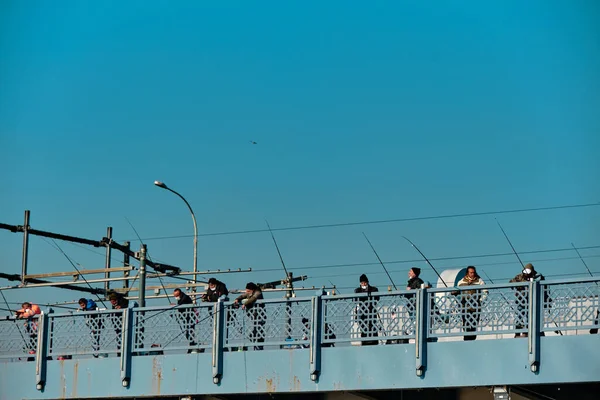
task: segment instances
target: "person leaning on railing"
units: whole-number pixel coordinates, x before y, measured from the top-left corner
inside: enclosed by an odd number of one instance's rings
[[[234,304],[237,308],[241,302],[242,306],[242,309],[246,310],[247,314],[250,318],[252,329],[250,337],[251,341],[261,343],[265,341],[265,332],[266,316],[264,310],[264,303],[257,303],[257,300],[263,300],[263,295],[261,290],[254,282],[249,282],[246,286],[245,292],[235,299]],[[254,350],[263,350],[263,346],[255,346]]]
[[[24,325],[26,333],[29,339],[29,341],[25,343],[26,351],[30,354],[35,354],[37,346],[37,320],[36,316],[41,315],[41,310],[39,306],[35,304],[28,302],[24,302],[21,309],[16,311],[16,318],[23,319],[28,319]]]
[[[92,341],[93,356],[98,358],[99,354],[98,354],[100,347],[100,334],[103,328],[103,323],[101,315],[97,313],[90,313],[89,315],[85,315],[85,324],[89,327],[91,335]],[[80,311],[91,312],[98,311],[98,306],[93,300],[84,298],[80,298],[78,302]],[[105,357],[104,353],[101,357]]]
[[[468,289],[462,291],[460,294],[460,299],[462,307],[462,316],[463,328],[465,332],[476,332],[480,317],[482,304],[486,299],[489,293],[487,289]],[[462,286],[481,286],[485,285],[484,281],[478,275],[474,266],[468,266],[466,275],[459,281],[457,286],[461,287]],[[463,340],[468,341],[475,340],[477,336],[475,335],[465,335]]]
[[[197,316],[195,308],[178,308],[177,321],[186,337],[190,346],[196,346],[196,342],[194,338],[195,331],[194,327]],[[177,302],[176,306],[188,305],[192,305],[193,301],[190,296],[183,292],[180,288],[176,288],[173,293],[173,296]],[[193,349],[189,349],[187,353],[197,352]]]
[[[517,308],[518,312],[517,319],[515,326],[516,329],[523,329],[525,326],[525,322],[527,319],[526,310],[528,310],[529,295],[528,288],[522,286],[516,287],[517,303]],[[545,280],[544,276],[536,271],[534,267],[530,262],[524,266],[522,273],[516,275],[512,280],[511,278],[510,283],[536,281],[541,281]],[[544,302],[546,306],[551,300],[547,291],[544,291]],[[520,336],[523,337],[528,337],[528,333],[526,332],[521,333],[515,333],[515,338]],[[539,336],[545,336],[543,331]]]

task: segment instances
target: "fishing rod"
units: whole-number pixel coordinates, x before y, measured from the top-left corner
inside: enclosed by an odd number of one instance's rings
[[[16,319],[13,321],[16,326],[16,328],[20,335],[22,339],[25,346],[25,349],[28,349],[28,342],[23,335],[20,328],[19,329],[19,325],[16,321]],[[10,309],[9,303],[8,302],[2,290],[0,290],[0,294],[1,294],[4,301],[7,307]],[[11,311],[13,310],[8,310]]]
[[[510,246],[514,254],[517,258],[520,263],[522,268],[524,268],[524,264],[514,247],[512,243],[507,235],[505,231],[497,219],[495,218],[496,221],[503,234]]]
[[[125,218],[126,220],[136,235],[141,244],[144,245],[144,243],[141,238],[137,231],[131,222],[126,216]],[[167,301],[171,302],[170,301],[168,293],[160,276],[157,276],[162,287],[167,297]],[[148,251],[146,251],[146,256],[152,263],[152,260],[150,256]],[[131,289],[131,287],[127,293],[128,294]],[[131,286],[132,288],[133,286],[133,282]]]
[[[571,244],[572,246],[575,251],[584,265],[587,271],[590,275],[591,277],[595,277],[594,276],[587,265],[587,264],[577,248],[572,242]],[[598,325],[599,323],[600,314],[600,310],[597,310],[596,315],[596,317],[594,321],[594,325]],[[598,332],[598,328],[594,328],[590,329],[590,334],[597,334]],[[595,282],[596,286],[597,285],[599,283]]]
[[[581,260],[590,276],[593,277],[595,277],[594,276],[587,265],[587,264],[582,256],[579,251],[577,247],[572,243],[571,244],[573,248],[576,252],[580,260]]]
[[[447,289],[449,287],[448,286],[444,280],[429,260],[413,242],[405,236],[402,236],[405,240],[409,242],[419,253],[433,270],[442,282]]]
[[[291,296],[294,296],[295,294],[293,286],[293,281],[291,280],[288,272],[283,258],[276,240],[272,230],[268,221],[265,218],[265,221],[272,239],[275,246],[285,273],[287,282],[291,291]]]
[[[519,256],[512,243],[506,233],[497,219],[495,218],[496,221],[503,234],[510,246],[513,251],[514,255],[516,256],[520,263],[522,268],[526,267],[525,266],[523,262]],[[558,332],[562,337],[563,335],[562,331],[558,330],[554,332]],[[554,321],[554,325],[558,328],[558,324]],[[548,288],[545,289],[548,290]]]
[[[56,247],[63,255],[69,262],[78,273],[90,289],[94,290],[94,289],[86,279],[85,277],[80,271],[71,259],[56,242],[54,239],[51,239],[54,244]],[[94,293],[98,300],[103,304],[105,308],[107,308],[106,304],[104,302],[97,293],[98,292],[94,291]],[[42,239],[48,243],[46,239],[42,237]],[[103,291],[105,290],[100,290]]]
[[[398,290],[387,269],[378,254],[371,242],[368,238],[364,232],[362,232],[363,235],[370,246],[372,250],[376,256],[384,270],[391,282],[394,288],[394,290]]]

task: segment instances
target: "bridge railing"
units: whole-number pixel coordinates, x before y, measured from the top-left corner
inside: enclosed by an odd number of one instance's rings
[[[393,344],[419,340],[435,341],[450,337],[478,336],[498,338],[527,333],[532,334],[557,332],[572,334],[584,333],[598,327],[598,310],[600,306],[600,278],[488,285],[474,289],[470,287],[444,288],[362,294],[267,300],[259,301],[251,309],[243,309],[231,301],[172,307],[152,307],[91,312],[46,313],[47,322],[38,330],[38,319],[27,320],[11,318],[0,320],[0,359],[29,359],[32,355],[57,358],[61,356],[115,356],[125,351],[132,356],[153,355],[169,351],[177,351],[289,349],[365,344]],[[223,326],[220,330],[217,325],[220,312]],[[43,349],[38,349],[38,343],[48,343]]]
[[[600,305],[600,281],[596,278],[587,278],[583,279],[571,279],[558,282],[547,281],[541,282],[542,301],[543,312],[540,316],[541,320],[540,324],[542,332],[558,331],[565,334],[580,330],[597,329]]]
[[[464,336],[518,334],[527,333],[529,328],[529,283],[519,283],[499,284],[480,286],[466,286],[428,290],[428,338],[438,338]]]
[[[406,341],[415,337],[416,309],[416,291],[399,291],[397,292],[377,292],[369,294],[365,293],[348,295],[328,296],[323,296],[323,323],[321,329],[322,344],[326,345],[359,343],[368,344],[384,340],[388,343],[399,341]]]

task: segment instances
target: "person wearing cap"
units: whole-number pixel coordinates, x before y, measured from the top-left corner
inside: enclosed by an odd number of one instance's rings
[[[406,294],[407,301],[405,305],[405,309],[408,315],[408,318],[404,317],[401,323],[403,326],[402,334],[407,335],[411,335],[414,329],[412,321],[415,315],[415,293]],[[422,269],[413,266],[408,272],[408,280],[406,290],[416,290],[422,288],[425,282],[419,277]],[[409,343],[409,339],[400,339],[396,342],[403,344]],[[394,341],[390,341],[390,343],[394,343]]]
[[[463,328],[465,332],[476,332],[480,317],[482,302],[484,302],[489,293],[487,289],[468,289],[460,291],[460,298],[462,309],[462,316]],[[484,281],[478,276],[475,266],[468,266],[466,274],[458,283],[458,287],[465,286],[481,286],[485,285]],[[465,335],[463,340],[467,341],[476,340],[477,335]]]
[[[250,341],[255,342],[264,343],[266,318],[265,307],[263,303],[259,303],[256,301],[264,299],[261,289],[254,282],[249,282],[246,286],[245,292],[234,300],[234,306],[241,304],[241,308],[246,311],[251,323]],[[255,346],[254,350],[262,350],[264,346]]]
[[[229,292],[228,291],[226,285],[222,282],[213,277],[209,279],[208,283],[208,287],[206,293],[202,295],[202,302],[217,302],[219,298],[223,296],[227,296]]]
[[[528,287],[522,286],[514,288],[516,289],[517,303],[517,312],[515,328],[518,329],[524,329],[527,325],[527,315],[529,298]],[[540,280],[540,281],[545,279],[543,275],[539,274],[531,263],[527,263],[523,268],[522,272],[509,281],[510,283],[525,282]],[[544,290],[544,303],[548,305],[549,297],[548,292]],[[515,333],[515,337],[528,337],[527,331],[522,333]],[[543,331],[540,336],[544,336]]]
[[[406,290],[411,290],[420,289],[424,283],[424,281],[419,277],[421,270],[421,269],[416,267],[412,267],[409,271],[408,273],[409,281],[408,279]]]
[[[367,297],[358,297],[359,302],[357,306],[356,313],[362,338],[369,337],[369,338],[378,336],[377,327],[377,320],[378,316],[376,306],[379,297],[370,295],[374,292],[378,292],[378,288],[370,285],[368,278],[365,274],[362,274],[359,279],[360,286],[354,290],[355,293],[366,293]],[[374,345],[379,344],[377,340],[362,341],[362,345]]]

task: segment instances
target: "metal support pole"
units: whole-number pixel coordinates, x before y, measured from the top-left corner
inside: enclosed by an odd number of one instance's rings
[[[48,349],[49,338],[51,333],[52,325],[50,322],[50,315],[54,310],[50,309],[48,314],[44,313],[39,316],[38,325],[38,335],[36,361],[36,389],[42,391],[45,386],[47,374]]]
[[[311,299],[312,315],[312,322],[310,336],[309,360],[310,366],[310,379],[315,382],[318,381],[321,371],[321,352],[322,332],[325,331],[323,322],[324,316],[324,305],[322,297],[324,293],[321,289],[316,296]]]
[[[543,316],[543,307],[541,303],[542,299],[541,292],[543,289],[539,280],[529,282],[528,327],[528,355],[531,373],[538,373],[540,361],[540,339],[541,323]]]
[[[24,234],[23,238],[22,261],[22,267],[21,282],[25,284],[25,277],[27,274],[28,250],[28,243],[30,216],[30,210],[25,210],[24,218],[23,233]]]
[[[130,250],[130,242],[125,240],[124,245],[125,249],[126,248],[127,252],[123,252],[124,256],[123,265],[125,266],[129,266],[130,264],[130,255],[128,254]],[[127,289],[129,286],[129,281],[125,280],[123,284],[123,288]],[[124,277],[129,277],[130,273],[129,271],[124,271]]]
[[[218,302],[214,306],[213,313],[214,311],[213,339],[212,358],[212,362],[213,384],[219,384],[223,375],[223,355],[224,337],[226,333],[226,315],[227,310],[225,308],[223,299],[218,299]]]
[[[416,298],[416,315],[415,338],[416,360],[416,375],[423,379],[427,364],[427,355],[428,317],[429,310],[428,309],[428,292],[426,288],[421,289],[417,289]]]
[[[145,307],[145,298],[146,276],[146,245],[142,244],[140,249],[139,278],[139,307]]]
[[[112,239],[112,227],[107,227],[107,234],[106,238],[108,239],[108,243],[106,247],[106,254],[105,267],[106,269],[110,269],[111,265],[111,249],[110,242]],[[110,284],[109,281],[105,281],[105,289],[107,292],[110,288]],[[110,278],[110,272],[106,270],[105,274],[105,278],[108,279]]]

